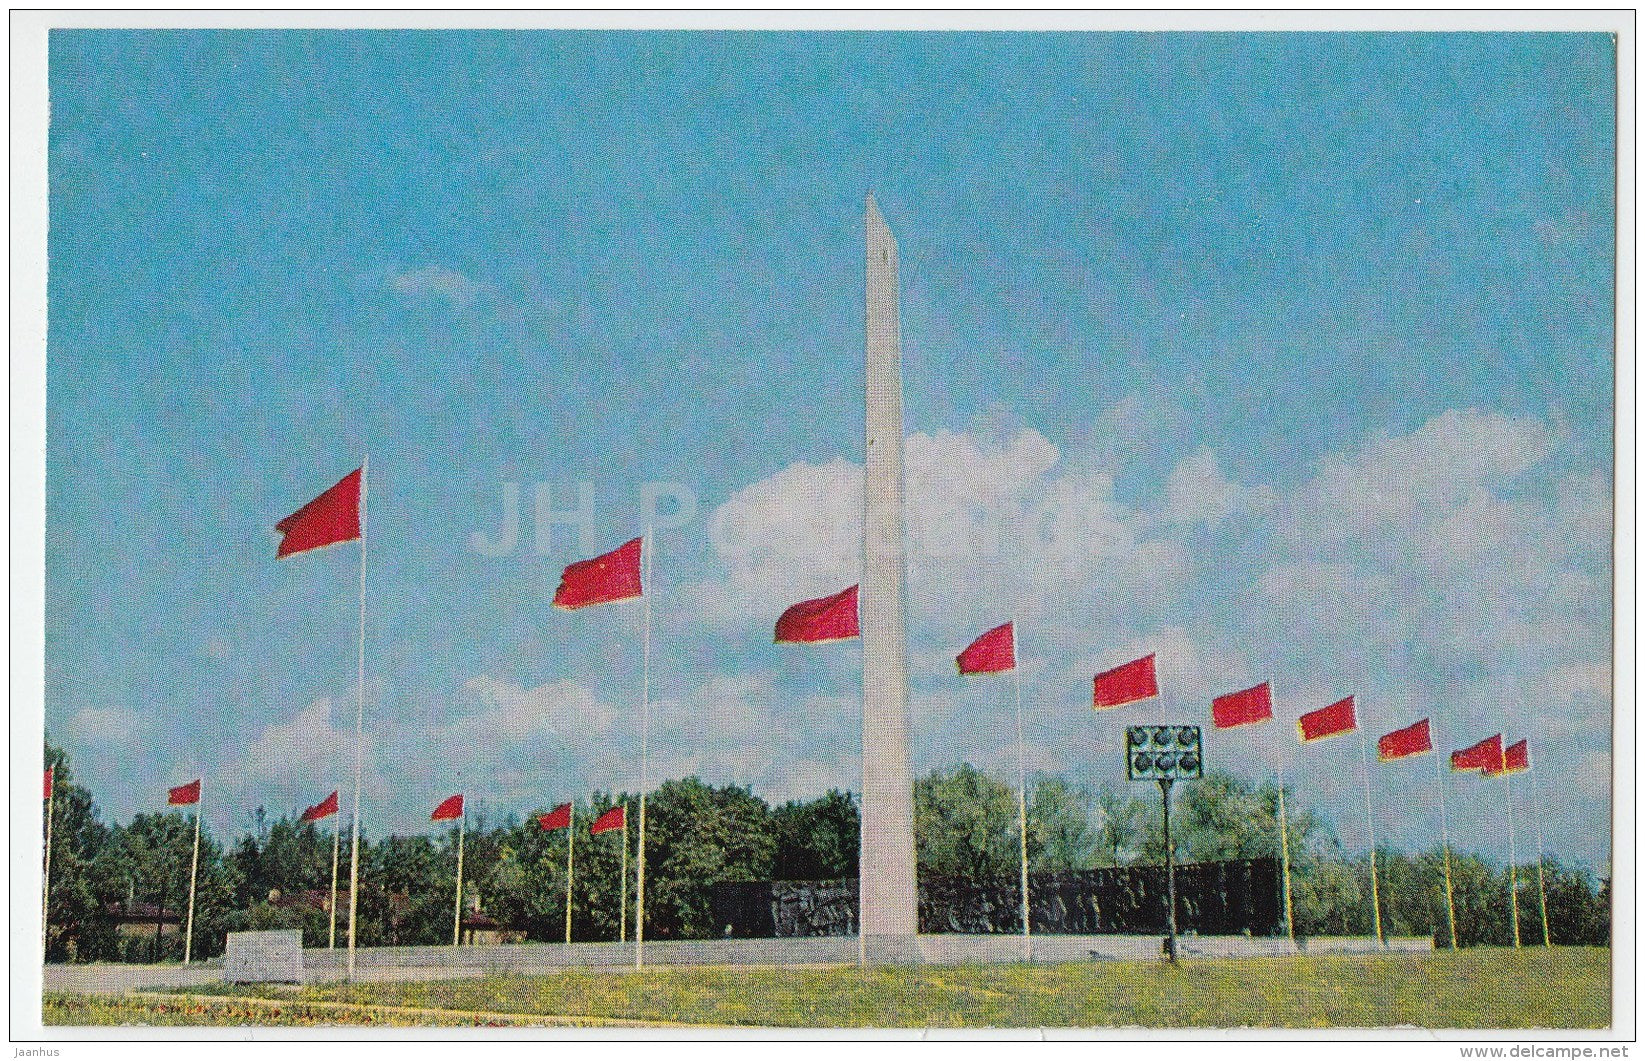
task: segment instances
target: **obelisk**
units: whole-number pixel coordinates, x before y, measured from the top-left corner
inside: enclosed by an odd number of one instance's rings
[[[918,961],[916,869],[906,656],[903,429],[897,246],[871,195],[866,206],[866,424],[864,565],[859,602],[864,681],[861,846],[859,874],[861,953],[866,962],[897,963]]]

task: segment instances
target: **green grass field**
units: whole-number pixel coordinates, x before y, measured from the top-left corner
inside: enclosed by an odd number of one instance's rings
[[[196,999],[46,997],[46,1024],[452,1024],[456,1025],[658,1023],[796,1027],[1375,1027],[1596,1029],[1610,1025],[1610,950],[1584,948],[1477,949],[1447,953],[1199,960],[1172,967],[1156,962],[1095,962],[1051,966],[1001,965],[895,969],[658,968],[639,973],[581,970],[548,976],[278,989],[224,985],[190,989]]]

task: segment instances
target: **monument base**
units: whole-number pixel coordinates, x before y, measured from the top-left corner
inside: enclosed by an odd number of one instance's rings
[[[922,955],[918,936],[910,935],[866,935],[862,940],[863,963],[871,965],[912,965],[922,963]]]

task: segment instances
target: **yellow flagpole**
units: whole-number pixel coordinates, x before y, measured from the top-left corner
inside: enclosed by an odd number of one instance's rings
[[[334,827],[334,835],[333,854],[331,871],[330,910],[330,923],[328,941],[328,950],[335,950],[337,911],[337,892],[338,870],[340,843],[340,828]]]
[[[1506,767],[1505,752],[1501,759],[1503,773],[1507,788],[1507,815],[1510,849],[1509,870],[1513,945],[1518,950],[1521,946],[1521,938],[1517,870],[1517,848],[1514,817],[1512,774]]]
[[[52,779],[51,790],[47,797],[47,815],[45,839],[45,859],[43,884],[42,941],[42,959],[44,963],[45,948],[49,945],[49,899],[53,832],[54,803],[56,783],[55,774],[55,765],[47,771]]]
[[[565,922],[565,943],[570,944],[572,940],[572,890],[574,857],[575,811],[574,800],[568,806],[568,826],[567,831],[568,839]]]
[[[621,853],[619,922],[620,942],[626,942],[627,910],[627,885],[628,875],[627,856],[628,848],[627,801],[623,803],[624,810],[621,839],[622,848]]]
[[[1275,767],[1278,790],[1277,806],[1282,859],[1282,887],[1288,939],[1294,944],[1295,940],[1292,892],[1291,885],[1287,817],[1284,790],[1285,785],[1282,765],[1280,745],[1276,745],[1275,756]]]
[[[185,942],[185,950],[184,961],[186,966],[191,961],[192,929],[194,917],[195,897],[198,862],[201,812],[203,805],[203,782],[201,792],[197,795],[195,815],[193,849]]]
[[[1443,753],[1438,750],[1441,745],[1436,745],[1434,750],[1440,811],[1444,880],[1449,933],[1451,949],[1456,950],[1458,946],[1451,860],[1451,852],[1449,840],[1448,817],[1445,794],[1445,765],[1442,759]]]
[[[460,946],[460,938],[464,852],[466,828],[466,802],[465,800],[464,811],[460,820],[455,893],[454,926],[453,947]]]
[[[1371,895],[1373,908],[1373,928],[1379,943],[1386,944],[1381,918],[1373,805],[1369,780],[1368,740],[1362,721],[1356,718],[1356,726],[1359,730],[1363,787],[1364,791],[1369,846]]]

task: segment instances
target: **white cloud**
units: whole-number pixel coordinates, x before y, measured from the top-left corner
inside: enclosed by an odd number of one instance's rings
[[[1166,479],[1162,520],[1179,524],[1217,524],[1246,508],[1261,508],[1272,501],[1272,491],[1265,487],[1245,487],[1226,478],[1215,453],[1209,447],[1202,447],[1178,463]]]
[[[1391,531],[1417,536],[1432,526],[1434,514],[1453,512],[1466,502],[1513,486],[1523,473],[1549,456],[1557,437],[1552,429],[1539,421],[1471,410],[1452,410],[1435,417],[1408,435],[1379,438],[1328,459],[1314,479],[1288,500],[1280,525],[1296,546],[1314,550],[1328,549],[1346,542],[1386,536]]]
[[[127,744],[133,741],[145,727],[143,719],[136,712],[120,707],[84,708],[72,715],[66,727],[66,736],[77,742],[90,745],[105,745]]]
[[[1378,439],[1328,460],[1317,476],[1279,504],[1279,546],[1272,565],[1258,580],[1270,616],[1291,628],[1313,616],[1341,643],[1422,644],[1446,658],[1487,662],[1497,669],[1536,666],[1577,652],[1605,636],[1597,613],[1581,604],[1608,593],[1601,558],[1606,513],[1588,475],[1555,478],[1552,491],[1527,490],[1527,474],[1550,458],[1559,439],[1555,430],[1537,421],[1453,409],[1406,436]]]
[[[310,702],[288,722],[277,722],[266,727],[246,747],[243,761],[225,774],[224,780],[240,783],[254,780],[284,783],[304,782],[311,778],[339,777],[354,745],[353,727],[336,718],[332,698],[322,697]]]
[[[1147,536],[1151,519],[1116,500],[1113,475],[1099,469],[1066,469],[1057,448],[1038,432],[1025,430],[1001,442],[949,431],[911,434],[906,441],[906,510],[910,596],[924,612],[942,616],[956,629],[1001,608],[1020,608],[1023,616],[1057,611],[1056,602],[1093,585],[1121,599],[1151,592],[1162,583],[1175,583],[1187,569],[1187,559],[1178,540]],[[771,614],[790,603],[837,590],[861,578],[862,472],[858,464],[836,460],[823,465],[797,463],[736,493],[709,516],[709,534],[722,574],[691,589],[709,622],[723,627],[747,624],[749,616]]]
[[[562,680],[527,689],[514,683],[483,675],[469,679],[463,686],[465,691],[475,694],[486,706],[480,711],[458,716],[447,727],[449,737],[461,745],[471,745],[477,741],[500,741],[515,743],[548,737],[580,740],[609,734],[619,716],[615,710],[595,697],[587,688],[576,682]]]
[[[780,602],[788,603],[837,591],[856,582],[861,575],[862,473],[860,466],[838,459],[822,465],[799,462],[734,494],[709,515],[709,540],[724,572],[723,578],[690,588],[706,617],[718,627],[746,623],[749,615],[764,615]]]
[[[388,287],[399,295],[415,299],[431,299],[443,301],[458,311],[466,311],[472,308],[487,288],[483,285],[452,269],[435,264],[417,269],[395,273],[388,278]]]

